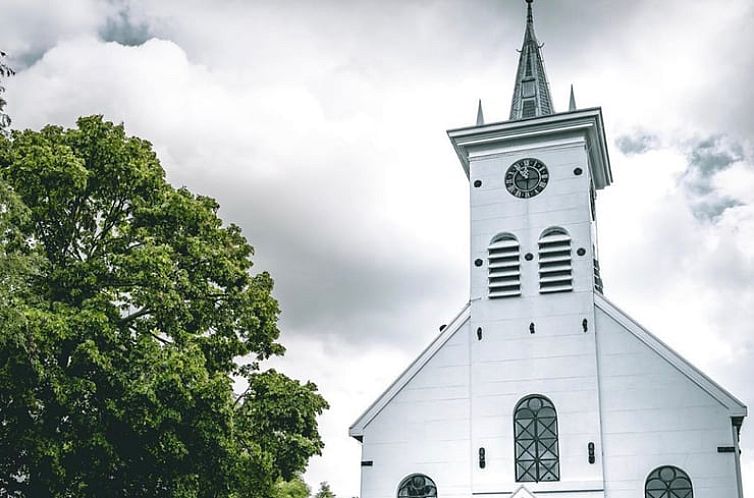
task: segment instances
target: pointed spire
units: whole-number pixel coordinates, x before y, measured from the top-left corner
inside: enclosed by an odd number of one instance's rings
[[[476,122],[476,126],[480,126],[485,125],[483,112],[481,99],[479,99],[477,115]]]
[[[527,22],[525,34],[520,56],[510,114],[510,119],[514,120],[546,115],[554,113],[549,85],[546,75],[540,45],[535,34],[532,5],[534,0],[527,0]]]
[[[577,110],[576,102],[575,97],[573,84],[571,84],[570,91],[569,107],[569,111],[573,111]]]

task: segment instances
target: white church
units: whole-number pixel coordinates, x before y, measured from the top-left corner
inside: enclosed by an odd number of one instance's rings
[[[480,109],[476,125],[447,132],[469,181],[471,209],[470,299],[449,325],[350,428],[350,435],[362,443],[361,498],[742,498],[739,433],[748,408],[604,297],[596,247],[594,200],[597,192],[612,184],[612,176],[601,108],[577,109],[572,94],[569,112],[555,113],[533,22],[532,0],[528,0],[528,14],[509,120],[486,125]]]

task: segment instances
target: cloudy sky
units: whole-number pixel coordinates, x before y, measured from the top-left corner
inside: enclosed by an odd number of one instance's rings
[[[274,364],[297,378],[315,380],[333,407],[320,421],[327,445],[323,457],[314,459],[306,476],[311,485],[327,479],[343,498],[358,494],[359,444],[347,437],[347,427],[460,309],[468,294],[468,184],[444,130],[474,124],[478,97],[483,100],[487,122],[506,120],[526,12],[523,0],[109,0],[0,0],[3,22],[0,45],[19,74],[8,82],[8,110],[17,128],[38,128],[49,122],[71,127],[78,116],[99,113],[154,143],[171,182],[219,199],[225,221],[238,223],[256,248],[256,268],[272,272],[282,309],[283,341],[290,352]],[[566,110],[569,85],[574,83],[579,107],[603,106],[615,181],[597,200],[601,266],[607,296],[749,405],[754,406],[754,169],[754,1],[541,0],[535,4],[536,22],[557,109]],[[747,493],[754,494],[754,423],[744,425],[744,468]]]

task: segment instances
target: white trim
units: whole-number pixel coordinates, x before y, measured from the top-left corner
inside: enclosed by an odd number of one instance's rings
[[[362,438],[364,429],[382,410],[429,361],[439,350],[470,318],[470,303],[467,303],[463,308],[432,342],[377,399],[352,425],[349,429],[349,435],[357,439]]]
[[[467,177],[470,175],[470,161],[472,157],[486,157],[494,155],[492,151],[480,154],[475,150],[489,145],[507,143],[511,146],[517,141],[569,133],[580,133],[585,138],[589,162],[596,189],[601,189],[611,184],[612,175],[603,122],[601,108],[589,108],[576,111],[560,113],[528,119],[516,120],[457,129],[446,131],[449,137]]]
[[[730,417],[745,417],[748,413],[746,405],[720,386],[663,342],[639,324],[627,314],[618,308],[599,293],[595,293],[595,305],[654,351],[689,379],[723,405],[730,413]]]

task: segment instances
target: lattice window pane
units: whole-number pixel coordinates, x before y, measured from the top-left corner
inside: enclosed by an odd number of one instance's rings
[[[433,480],[426,476],[421,474],[414,474],[404,479],[401,483],[398,490],[397,498],[437,498],[437,489]]]
[[[515,451],[516,471],[516,481],[523,482],[559,481],[559,464],[557,418],[555,408],[549,400],[541,396],[530,396],[522,400],[515,409],[514,420]]]
[[[645,485],[645,498],[693,498],[693,489],[691,481],[688,475],[682,470],[673,466],[663,466],[652,471],[647,478]]]

